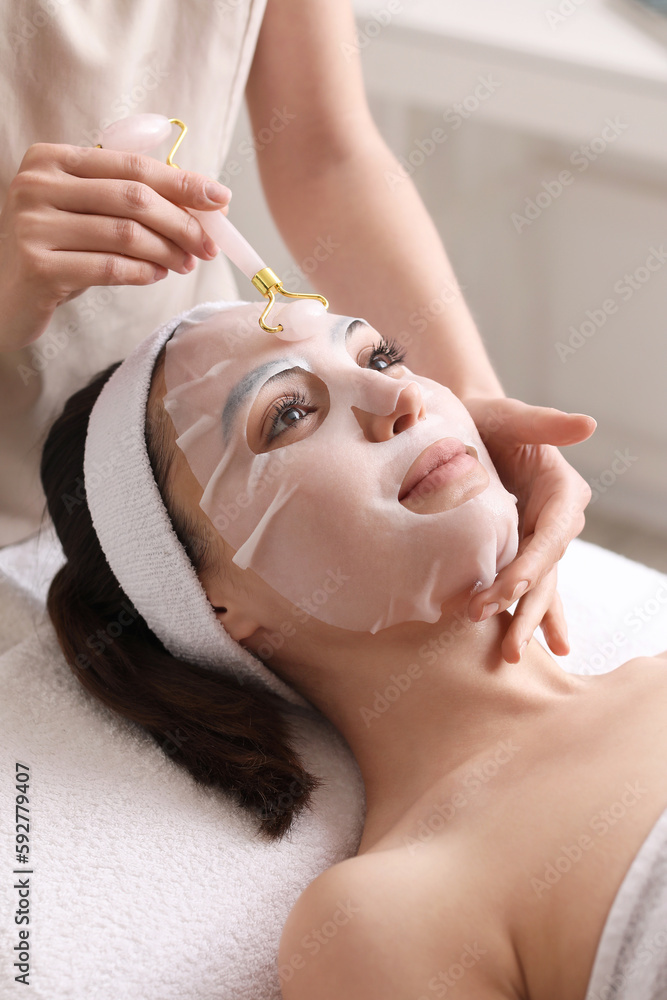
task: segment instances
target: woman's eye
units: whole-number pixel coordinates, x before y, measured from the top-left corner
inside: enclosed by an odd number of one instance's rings
[[[387,341],[383,338],[380,342],[372,348],[365,366],[374,370],[381,371],[385,370],[393,365],[402,363],[405,359],[405,352],[393,341]]]
[[[270,418],[270,429],[268,435],[270,441],[308,417],[312,410],[308,408],[306,399],[299,394],[290,398],[284,398],[276,401],[271,411]]]
[[[369,361],[368,367],[377,370],[382,370],[388,367],[395,362],[390,359],[385,353],[378,351],[374,351]]]

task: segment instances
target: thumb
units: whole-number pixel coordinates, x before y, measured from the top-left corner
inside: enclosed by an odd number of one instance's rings
[[[511,444],[548,444],[565,446],[583,441],[590,437],[596,429],[597,423],[593,417],[579,413],[570,413],[549,407],[534,406],[512,398],[502,397],[491,402],[487,399],[467,400],[465,404],[471,413],[483,439],[492,438],[495,442],[504,441]]]
[[[527,443],[540,443],[564,446],[584,441],[594,433],[597,423],[592,416],[580,413],[570,413],[548,407],[528,407],[526,411],[516,417],[516,432]]]

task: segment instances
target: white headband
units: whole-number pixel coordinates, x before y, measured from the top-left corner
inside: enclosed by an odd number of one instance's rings
[[[140,344],[117,369],[104,386],[91,412],[85,446],[84,465],[85,490],[93,525],[105,557],[120,586],[154,634],[173,655],[186,661],[233,674],[240,681],[257,680],[292,704],[312,709],[308,702],[229,635],[216,616],[190,560],[176,534],[154,478],[145,442],[145,415],[154,364],[161,349],[179,324],[186,320],[194,321],[244,302],[216,302],[195,307],[168,321]]]

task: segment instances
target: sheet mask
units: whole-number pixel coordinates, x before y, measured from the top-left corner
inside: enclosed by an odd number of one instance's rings
[[[346,342],[345,334],[353,319],[324,312],[310,317],[310,334],[305,337],[303,309],[295,310],[294,339],[290,342],[290,304],[281,308],[278,318],[286,330],[282,338],[263,332],[257,324],[263,303],[246,303],[221,311],[201,310],[178,328],[166,346],[164,403],[177,431],[177,443],[204,492],[199,504],[223,539],[236,550],[233,563],[252,570],[282,596],[322,622],[346,629],[372,632],[410,620],[438,621],[443,602],[474,585],[490,586],[497,572],[515,557],[518,546],[516,498],[504,489],[469,413],[449,389],[400,365],[382,371],[367,367],[371,346],[380,343],[381,335],[362,320]],[[397,498],[406,474],[425,447],[451,436],[474,448],[490,482],[485,489],[451,509],[429,514],[407,509]],[[295,383],[307,400],[298,410],[318,409],[277,436],[270,451],[259,429],[272,428],[268,412],[276,401],[292,395]],[[398,431],[366,435],[352,407],[378,418],[394,414],[402,392],[409,386],[423,404],[422,418],[387,424]]]

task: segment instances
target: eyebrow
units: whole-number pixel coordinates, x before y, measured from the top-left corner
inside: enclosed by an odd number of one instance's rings
[[[344,338],[346,342],[352,334],[359,326],[366,325],[364,320],[354,319],[346,328]],[[339,324],[339,326],[335,327],[331,335],[331,340],[335,342],[341,339],[340,332],[343,324]]]
[[[274,368],[276,364],[289,364],[297,359],[289,358],[282,358],[269,361],[246,374],[234,387],[230,393],[221,416],[221,423],[225,440],[243,401],[264,378],[267,372]],[[267,379],[264,384],[268,384],[289,378],[294,371],[300,365],[292,363],[291,367],[282,369]],[[358,327],[365,324],[363,320],[355,319],[346,327],[344,336],[346,341]],[[340,340],[343,324],[339,324],[332,332],[331,337],[333,342]]]
[[[243,401],[264,378],[266,374],[278,364],[289,364],[291,359],[283,358],[269,361],[249,372],[236,384],[230,393],[221,416],[221,422],[223,434],[226,438],[234,420]],[[283,369],[276,373],[268,379],[267,383],[285,377],[289,372],[293,371],[293,367],[287,369]]]

